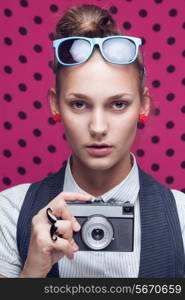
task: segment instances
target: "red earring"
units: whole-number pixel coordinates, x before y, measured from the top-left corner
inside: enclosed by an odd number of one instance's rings
[[[56,113],[53,115],[53,119],[57,122],[61,122],[61,117],[59,113]]]
[[[147,118],[148,117],[144,114],[140,114],[138,120],[140,123],[144,123]]]

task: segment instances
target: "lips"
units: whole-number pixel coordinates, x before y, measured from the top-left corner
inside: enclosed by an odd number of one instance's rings
[[[86,147],[88,152],[91,156],[94,156],[99,157],[108,155],[112,150],[112,146],[111,146],[107,144],[94,144],[90,145]]]
[[[104,147],[108,148],[106,147],[112,147],[110,145],[106,144],[93,144],[86,147],[90,148],[88,147],[93,148],[106,148]]]

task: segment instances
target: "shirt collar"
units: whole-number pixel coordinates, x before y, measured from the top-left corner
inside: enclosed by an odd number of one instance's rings
[[[101,195],[102,196],[97,199],[101,198],[104,202],[106,202],[111,199],[115,199],[115,201],[122,202],[124,203],[128,201],[133,205],[136,200],[138,195],[139,189],[139,176],[138,167],[136,161],[136,159],[133,153],[130,153],[132,157],[133,161],[133,165],[132,168],[124,180],[123,180],[117,185],[116,186],[105,193]],[[71,172],[70,163],[70,156],[67,161],[66,169],[65,172],[64,185],[64,189],[62,189],[66,192],[77,192],[81,193],[85,195],[90,195],[85,190],[81,189],[77,183],[76,182]],[[98,197],[93,197],[93,202]]]

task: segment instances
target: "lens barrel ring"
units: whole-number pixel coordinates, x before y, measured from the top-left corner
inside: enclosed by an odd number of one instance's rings
[[[111,223],[105,216],[101,215],[91,215],[83,224],[81,230],[81,236],[83,241],[86,246],[93,250],[101,250],[105,248],[110,244],[114,237],[114,231],[113,227]],[[99,239],[94,238],[94,233],[92,232],[97,231],[97,230],[102,233],[103,231],[102,238],[97,238]]]

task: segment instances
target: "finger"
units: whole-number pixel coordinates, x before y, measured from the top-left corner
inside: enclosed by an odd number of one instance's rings
[[[62,192],[56,196],[49,204],[57,209],[56,210],[56,211],[60,210],[60,206],[63,205],[66,207],[65,204],[67,201],[72,202],[78,201],[85,202],[92,200],[93,197],[90,195],[84,195],[80,193],[70,192]],[[71,210],[66,210],[66,215],[65,217],[65,211],[63,216],[60,216],[65,219],[66,217],[68,220],[68,214],[70,211]],[[72,214],[71,212],[70,215]]]
[[[54,249],[62,251],[62,253],[68,257],[70,259],[72,259],[74,256],[74,252],[76,251],[72,244],[67,240],[62,238],[60,238],[58,237],[56,241],[53,242],[53,247]]]
[[[62,192],[56,196],[53,200],[54,201],[56,200],[54,199],[60,198],[64,199],[66,201],[89,201],[93,198],[92,195],[85,195],[81,193],[73,192]]]
[[[80,193],[68,192],[62,192],[56,196],[43,210],[41,210],[44,215],[46,214],[46,212],[47,208],[52,207],[53,209],[53,215],[58,216],[65,220],[70,220],[73,224],[73,230],[75,231],[79,231],[81,227],[72,213],[69,207],[66,203],[66,201],[90,201],[92,198],[91,194],[87,196]]]
[[[56,231],[58,235],[61,235],[64,239],[68,239],[70,241],[72,240],[73,232],[72,224],[71,222],[67,220],[68,221],[64,220],[60,220],[62,221],[57,221],[55,224],[56,228],[57,226],[57,231]]]
[[[60,216],[62,220],[67,220],[71,222],[73,230],[75,231],[79,231],[81,227],[80,225],[73,214],[68,204],[62,199],[58,202],[56,207],[53,210],[53,214],[56,216]]]
[[[59,216],[64,220],[70,220],[73,224],[73,230],[75,231],[79,231],[81,227],[80,225],[73,214],[69,206],[69,205],[65,202],[69,200],[72,201],[80,200],[88,201],[93,198],[91,197],[93,196],[85,196],[79,193],[61,193],[61,197],[60,194],[48,204],[54,205],[53,206],[53,213],[55,216]]]
[[[64,238],[62,239],[67,239],[71,244],[73,248],[74,251],[77,251],[79,248],[74,239],[73,238],[73,232],[72,225],[70,221],[65,221],[61,220],[63,221],[58,221],[54,224],[56,227],[56,233],[58,236]]]

